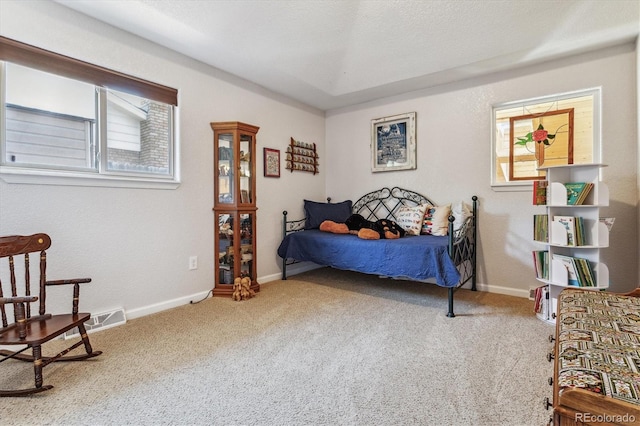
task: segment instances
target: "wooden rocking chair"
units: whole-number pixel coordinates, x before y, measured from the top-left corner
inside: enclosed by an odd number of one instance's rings
[[[83,360],[100,355],[101,351],[93,351],[84,326],[85,322],[90,319],[90,313],[78,313],[79,295],[79,284],[91,282],[90,278],[50,281],[46,281],[46,250],[51,246],[51,240],[48,235],[40,233],[29,236],[10,236],[0,237],[0,311],[2,319],[2,328],[0,328],[0,346],[13,345],[26,346],[15,351],[0,350],[0,362],[12,359],[34,363],[35,387],[15,390],[0,390],[0,396],[23,396],[52,389],[51,385],[43,386],[42,368],[52,362]],[[53,315],[46,313],[46,287],[73,284],[72,314]],[[76,327],[79,329],[81,340],[54,356],[42,356],[41,345]],[[86,354],[64,356],[84,343]],[[31,295],[32,291],[31,286],[32,282],[39,287],[36,291],[38,295]],[[37,258],[31,266],[30,261],[30,253],[35,253]],[[31,306],[39,301],[37,312],[32,313]],[[32,355],[21,354],[32,347]],[[6,284],[7,288],[3,289],[3,279],[8,280],[10,284]],[[24,267],[20,266],[21,262],[16,260],[24,258]],[[14,321],[11,323],[11,313]],[[8,262],[8,270],[5,269]]]

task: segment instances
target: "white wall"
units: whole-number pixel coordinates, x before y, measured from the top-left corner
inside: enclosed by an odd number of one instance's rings
[[[161,190],[10,184],[0,180],[0,235],[46,232],[52,236],[53,244],[49,254],[49,278],[92,277],[94,281],[81,290],[81,309],[97,313],[122,306],[130,318],[180,304],[207,293],[213,286],[213,216],[212,121],[241,121],[261,127],[257,137],[258,270],[259,280],[266,281],[280,277],[279,263],[275,253],[281,238],[281,213],[284,208],[301,217],[303,197],[322,200],[325,195],[326,162],[319,175],[283,172],[280,179],[263,177],[262,147],[279,148],[283,154],[290,137],[318,144],[320,159],[324,158],[325,120],[323,112],[298,104],[215,69],[194,61],[74,12],[50,1],[1,1],[0,6],[0,35],[179,89],[179,100],[182,183],[177,190]],[[49,296],[49,306],[56,311],[68,308],[69,300]],[[199,269],[188,271],[188,257],[198,255]]]
[[[337,200],[355,197],[382,186],[401,186],[423,193],[439,204],[477,196],[480,200],[479,229],[479,285],[494,291],[526,296],[529,287],[538,285],[532,268],[531,251],[541,247],[532,243],[532,214],[544,212],[531,204],[531,192],[494,192],[490,186],[491,138],[491,111],[494,104],[601,86],[603,117],[603,163],[611,165],[603,170],[603,179],[610,188],[610,207],[602,209],[602,215],[617,217],[610,239],[610,248],[603,250],[601,257],[610,269],[612,291],[625,291],[638,286],[638,230],[637,153],[638,149],[636,87],[637,77],[635,44],[630,44],[579,56],[550,62],[523,70],[502,73],[399,96],[327,113],[326,156],[333,170],[327,181],[327,194]],[[418,166],[416,170],[371,174],[370,169],[370,123],[372,119],[412,111],[417,111],[417,152]]]

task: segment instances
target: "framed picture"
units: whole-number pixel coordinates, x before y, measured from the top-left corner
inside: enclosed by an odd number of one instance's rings
[[[371,136],[372,172],[403,170],[416,169],[416,143],[415,130],[416,112],[411,112],[403,114],[387,117],[380,118],[372,120],[371,129]]]
[[[280,177],[280,150],[273,149],[269,148],[264,148],[264,177]]]

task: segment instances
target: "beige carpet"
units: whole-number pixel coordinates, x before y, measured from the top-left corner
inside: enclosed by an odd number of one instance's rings
[[[93,347],[105,353],[91,361],[50,365],[44,371],[45,382],[56,388],[29,398],[0,398],[0,425],[536,425],[546,424],[550,414],[543,409],[542,400],[552,392],[547,382],[553,367],[544,357],[551,347],[547,339],[554,328],[535,319],[530,300],[482,292],[457,291],[455,306],[456,318],[446,318],[446,290],[433,285],[391,280],[344,271],[320,269],[264,285],[256,298],[238,303],[220,297],[131,321],[124,325],[91,334]],[[33,378],[31,365],[11,360],[0,364],[0,387],[31,386]]]

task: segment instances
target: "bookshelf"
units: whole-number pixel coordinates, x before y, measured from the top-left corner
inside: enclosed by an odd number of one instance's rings
[[[535,182],[533,190],[534,194],[533,203],[545,207],[544,213],[534,215],[533,224],[533,241],[542,246],[533,252],[533,261],[536,278],[542,283],[536,296],[536,314],[539,319],[554,324],[558,296],[565,287],[581,287],[593,289],[605,289],[609,287],[609,272],[607,266],[600,259],[600,251],[609,246],[609,228],[600,220],[600,208],[610,205],[608,188],[600,179],[601,168],[607,166],[602,164],[576,164],[569,165],[542,167],[538,169],[546,172],[546,183]],[[580,191],[583,187],[588,188],[581,198]]]

